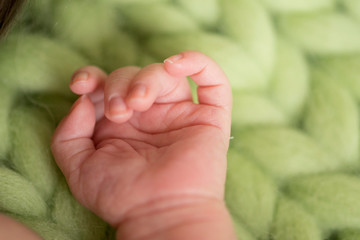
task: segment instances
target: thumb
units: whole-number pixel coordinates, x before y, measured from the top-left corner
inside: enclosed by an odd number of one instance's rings
[[[95,150],[94,144],[92,138],[96,121],[95,116],[95,109],[93,104],[87,95],[83,95],[75,102],[69,114],[61,121],[54,134],[51,146],[52,151],[56,161],[69,183],[70,184],[70,178],[77,177],[79,168],[83,162],[93,154]]]

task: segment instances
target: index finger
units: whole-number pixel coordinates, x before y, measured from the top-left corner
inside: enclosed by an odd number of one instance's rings
[[[214,60],[198,51],[185,51],[169,58],[164,61],[164,66],[168,73],[174,76],[181,77],[190,76],[198,86],[197,90],[199,103],[214,106],[221,107],[230,112],[232,107],[232,97],[230,84],[225,74],[218,64]]]

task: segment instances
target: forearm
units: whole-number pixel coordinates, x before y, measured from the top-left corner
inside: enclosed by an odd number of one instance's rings
[[[126,219],[119,225],[117,233],[117,240],[179,240],[186,239],[191,240],[195,239],[214,240],[222,239],[231,240],[235,240],[236,238],[230,216],[223,202],[218,200],[209,200],[211,201],[201,202],[189,203],[178,206],[172,206],[152,211],[148,211],[145,209],[140,209],[130,217]]]

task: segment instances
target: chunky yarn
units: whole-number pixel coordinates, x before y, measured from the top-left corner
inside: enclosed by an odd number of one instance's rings
[[[228,175],[226,185],[226,199],[239,239],[244,240],[320,240],[325,239],[348,240],[360,240],[360,164],[359,160],[360,44],[360,2],[355,0],[97,0],[30,0],[25,6],[11,32],[0,42],[0,211],[17,219],[36,231],[46,240],[105,240],[114,238],[113,229],[75,201],[53,159],[49,147],[51,136],[58,122],[67,112],[75,98],[68,89],[68,83],[73,71],[80,67],[91,64],[99,66],[109,72],[125,65],[144,65],[158,61],[184,50],[199,50],[213,58],[223,67],[233,87],[234,100],[232,140],[228,156]]]

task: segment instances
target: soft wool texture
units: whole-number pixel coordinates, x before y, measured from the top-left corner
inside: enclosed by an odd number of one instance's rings
[[[125,65],[144,65],[158,61],[184,50],[199,50],[215,59],[225,71],[233,87],[234,101],[232,140],[228,156],[228,175],[226,185],[226,201],[233,218],[238,237],[242,240],[319,240],[323,239],[360,240],[360,166],[359,162],[360,40],[360,1],[355,0],[97,0],[30,0],[22,11],[12,31],[0,44],[0,211],[17,219],[35,230],[46,240],[105,240],[114,238],[113,230],[106,224],[75,201],[53,159],[49,148],[50,138],[58,122],[67,112],[75,98],[68,89],[69,78],[77,68],[91,64],[99,66],[109,72]]]

